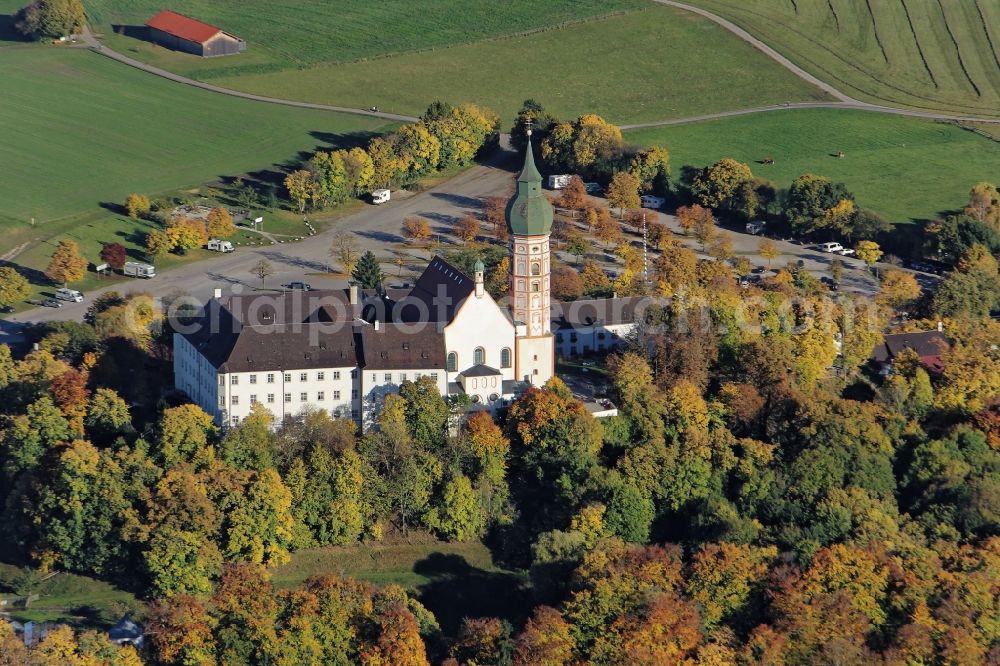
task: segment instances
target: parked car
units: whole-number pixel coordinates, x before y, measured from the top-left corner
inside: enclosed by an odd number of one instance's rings
[[[46,307],[56,308],[60,308],[63,306],[63,302],[55,298],[49,298],[43,299],[42,305]]]
[[[598,195],[602,193],[603,189],[599,183],[595,182],[585,182],[584,185],[586,193],[593,195]]]
[[[850,256],[855,254],[855,250],[854,250],[850,248],[843,248],[837,252],[839,254],[843,256]]]
[[[766,222],[762,221],[754,221],[746,223],[746,232],[750,234],[755,235],[762,234],[766,227]]]
[[[285,285],[287,289],[291,290],[308,291],[312,290],[312,286],[307,283],[300,281],[294,281]]]
[[[834,242],[827,242],[825,243],[819,243],[815,248],[823,252],[830,253],[838,253],[845,249],[840,243]]]
[[[762,266],[756,266],[752,269],[751,273],[761,275],[766,272],[767,268]]]

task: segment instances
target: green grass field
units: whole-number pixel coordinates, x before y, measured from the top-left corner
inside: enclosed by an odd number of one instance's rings
[[[430,99],[473,100],[497,110],[507,124],[525,98],[534,97],[559,116],[575,117],[583,113],[598,113],[617,123],[637,122],[776,103],[826,99],[820,91],[808,85],[711,22],[674,8],[654,7],[647,10],[530,35],[374,60],[303,69],[293,75],[285,73],[222,77],[214,82],[263,94],[359,106],[379,105],[381,109],[411,114],[421,113]]]
[[[0,180],[0,221],[27,223],[34,217],[37,225],[95,210],[103,202],[120,202],[132,191],[154,193],[265,168],[296,159],[301,151],[311,151],[318,146],[357,142],[385,128],[384,121],[357,116],[291,108],[224,96],[166,81],[84,50],[24,47],[3,50],[4,95],[0,95],[0,124],[7,129],[0,138],[0,160],[4,165],[4,178]]]
[[[60,573],[38,585],[35,590],[39,597],[27,610],[19,607],[3,608],[17,621],[46,621],[65,622],[82,627],[106,627],[116,622],[124,611],[141,608],[141,604],[135,596],[108,583],[88,577],[65,573]],[[12,586],[20,575],[20,568],[0,561],[0,591],[6,590],[5,595],[13,593]]]
[[[593,111],[621,123],[675,117],[779,102],[826,99],[823,93],[802,81],[711,22],[689,13],[638,0],[526,3],[522,0],[460,2],[456,0],[372,3],[355,0],[333,6],[316,0],[280,6],[268,0],[226,1],[188,0],[172,7],[229,28],[248,39],[248,51],[235,57],[209,59],[173,52],[127,34],[114,34],[111,24],[141,22],[160,7],[151,1],[93,0],[91,13],[110,47],[170,70],[225,86],[272,96],[360,107],[379,106],[382,110],[417,115],[434,99],[481,102],[499,112],[507,124],[526,97],[538,98],[555,112],[570,118]],[[269,22],[256,20],[266,14]]]
[[[865,112],[823,109],[771,112],[695,124],[629,131],[625,139],[640,144],[658,143],[669,148],[675,175],[685,165],[703,166],[727,156],[748,163],[755,174],[786,188],[796,176],[810,172],[845,182],[862,206],[879,212],[896,222],[932,219],[940,212],[963,207],[973,184],[983,180],[995,180],[1000,170],[1000,143],[953,125]],[[765,166],[757,162],[772,156],[776,164]],[[844,158],[834,157],[838,150],[846,153]]]
[[[1000,111],[1000,0],[688,0],[691,4],[706,8],[732,20],[810,72],[852,96],[885,104],[997,117]]]
[[[435,614],[445,633],[453,634],[464,616],[498,616],[514,621],[523,621],[523,614],[531,605],[527,579],[523,574],[504,570],[495,565],[488,549],[480,542],[456,543],[440,542],[415,532],[407,542],[310,549],[294,553],[289,563],[273,571],[273,583],[279,587],[292,587],[314,575],[330,574],[348,576],[378,585],[398,584],[409,590]]]
[[[272,0],[184,0],[168,6],[154,0],[87,0],[86,5],[91,22],[106,33],[113,32],[113,26],[140,26],[162,9],[169,8],[215,25],[246,40],[249,53],[261,53],[267,67],[295,67],[376,57],[420,49],[435,48],[523,32],[643,6],[646,0],[547,0],[541,3],[529,0],[381,0],[377,3],[366,0],[299,0],[295,2]],[[216,60],[217,66],[240,64],[230,59]]]

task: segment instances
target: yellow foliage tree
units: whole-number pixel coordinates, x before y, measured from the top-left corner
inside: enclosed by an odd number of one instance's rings
[[[216,207],[211,209],[206,218],[207,230],[210,237],[217,238],[227,238],[236,233],[236,228],[231,215],[227,208],[220,207]]]
[[[87,262],[80,254],[76,242],[71,240],[62,240],[58,244],[56,249],[51,258],[45,273],[47,277],[55,283],[64,285],[81,280],[86,275]]]

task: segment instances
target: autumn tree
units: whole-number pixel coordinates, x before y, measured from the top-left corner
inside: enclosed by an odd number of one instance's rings
[[[562,190],[557,204],[563,208],[575,211],[579,210],[585,207],[588,201],[585,187],[582,179],[579,176],[575,175],[570,178],[569,182]]]
[[[780,249],[775,242],[769,239],[762,239],[758,246],[758,254],[768,262],[768,266],[770,269],[771,262],[781,255]]]
[[[921,288],[912,274],[908,272],[897,270],[887,270],[884,275],[876,300],[881,306],[890,310],[905,310],[921,295]]]
[[[151,206],[151,202],[148,196],[143,194],[133,193],[125,199],[125,210],[129,217],[136,219],[142,218],[149,214]]]
[[[592,260],[586,260],[580,275],[583,284],[584,292],[589,294],[608,289],[610,286],[610,281],[607,275],[598,263]]]
[[[677,209],[676,214],[678,223],[685,235],[688,235],[697,229],[703,229],[709,227],[714,226],[715,222],[714,217],[711,210],[698,204],[694,204],[690,206],[683,206]]]
[[[22,35],[36,40],[46,38],[56,39],[74,34],[83,28],[86,22],[85,10],[80,0],[36,0],[31,4],[18,11],[14,18],[14,27]]]
[[[455,229],[456,234],[464,244],[474,241],[479,234],[480,230],[480,224],[478,219],[473,213],[468,213],[457,222]]]
[[[432,230],[429,222],[423,217],[405,217],[402,223],[402,230],[404,238],[419,244],[427,241],[432,236]]]
[[[607,247],[621,239],[623,235],[619,222],[609,215],[602,215],[598,220],[595,231],[596,237]]]
[[[573,300],[580,297],[583,293],[584,289],[584,284],[578,272],[566,266],[558,266],[552,271],[551,280],[552,296],[558,300]]]
[[[126,248],[118,243],[103,243],[100,255],[101,261],[107,264],[114,270],[121,271],[127,259]]]
[[[261,281],[261,288],[264,288],[266,278],[274,275],[275,271],[272,264],[264,258],[261,258],[252,266],[249,272]]]
[[[360,249],[357,241],[353,234],[345,230],[340,230],[335,233],[332,238],[328,254],[341,264],[344,273],[352,274],[360,256]]]
[[[82,280],[86,273],[87,261],[80,255],[76,242],[71,240],[62,240],[58,244],[56,249],[51,258],[47,268],[45,274],[51,281],[64,287],[70,283]]]
[[[857,243],[855,250],[858,257],[863,260],[870,270],[874,269],[875,265],[882,257],[883,253],[878,244],[872,241],[862,240]]]
[[[284,185],[288,194],[290,199],[295,203],[300,213],[304,212],[307,204],[313,196],[314,186],[312,174],[307,170],[303,169],[299,169],[288,174],[284,180]]]
[[[618,208],[620,218],[626,209],[635,209],[640,207],[640,200],[639,193],[640,183],[637,177],[629,171],[618,171],[612,178],[607,191],[608,204],[613,208]]]
[[[0,267],[0,306],[8,306],[18,301],[24,300],[30,295],[31,291],[30,285],[27,279],[22,276],[15,268],[8,266]]]
[[[153,229],[147,235],[145,244],[147,255],[153,258],[161,256],[169,252],[173,249],[173,244],[171,240],[164,231]]]
[[[854,211],[853,196],[843,183],[833,183],[827,178],[810,174],[804,174],[795,179],[789,188],[785,212],[794,230],[800,234],[807,234],[823,231],[844,234],[848,233]]]
[[[231,215],[228,209],[223,207],[214,207],[209,212],[206,218],[207,231],[209,235],[214,238],[227,238],[236,233],[236,228]]]
[[[204,220],[180,216],[175,216],[168,221],[164,231],[171,244],[171,248],[178,251],[182,254],[186,251],[204,246],[208,240],[208,234]]]
[[[691,185],[692,193],[699,204],[708,208],[717,209],[730,209],[734,198],[743,184],[752,181],[753,175],[748,166],[730,158],[726,158],[706,167],[696,174]]]
[[[669,151],[663,147],[654,145],[635,153],[629,165],[629,170],[639,181],[641,191],[653,193],[662,196],[666,195],[669,190],[669,181],[671,173]]]

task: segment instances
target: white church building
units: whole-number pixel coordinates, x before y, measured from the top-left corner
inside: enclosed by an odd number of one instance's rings
[[[257,402],[263,404],[279,421],[308,409],[321,409],[368,427],[376,416],[386,394],[397,391],[402,382],[430,376],[444,396],[465,394],[474,408],[494,410],[507,405],[528,386],[545,384],[554,374],[555,354],[550,295],[550,233],[553,211],[541,188],[542,181],[528,146],[516,193],[507,206],[511,253],[510,310],[499,305],[485,289],[482,263],[478,261],[472,278],[435,256],[411,289],[389,289],[382,293],[350,287],[342,290],[216,295],[190,327],[174,334],[174,385],[223,425],[238,424]]]

